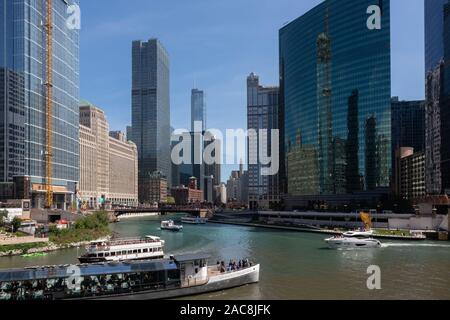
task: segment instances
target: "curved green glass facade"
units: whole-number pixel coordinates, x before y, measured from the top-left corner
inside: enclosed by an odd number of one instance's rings
[[[293,195],[312,195],[343,194],[389,187],[391,171],[391,117],[390,0],[361,0],[355,1],[327,0],[281,29],[279,34],[280,48],[281,125],[283,129],[287,193]],[[381,10],[381,29],[370,30],[366,24],[370,16],[367,9],[374,4]]]

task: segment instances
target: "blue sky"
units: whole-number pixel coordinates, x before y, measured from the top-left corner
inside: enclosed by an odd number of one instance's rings
[[[278,31],[285,23],[293,20],[318,4],[321,0],[231,0],[223,1],[197,0],[81,0],[82,23],[81,36],[81,96],[105,110],[112,130],[124,130],[131,120],[131,41],[158,37],[170,54],[171,68],[171,121],[174,128],[188,128],[190,121],[190,90],[195,85],[206,92],[207,114],[207,128],[246,128],[246,77],[251,72],[257,73],[263,85],[276,85],[278,81]],[[392,95],[405,99],[424,99],[424,49],[423,0],[391,0],[392,58]],[[223,181],[228,177],[231,166],[223,169]]]

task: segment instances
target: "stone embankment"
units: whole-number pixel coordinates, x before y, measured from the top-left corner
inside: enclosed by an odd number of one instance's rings
[[[0,257],[15,256],[19,256],[25,254],[44,253],[65,249],[75,248],[78,247],[85,246],[90,243],[89,242],[85,242],[73,243],[65,245],[57,245],[50,242],[48,242],[48,238],[47,240],[48,244],[44,246],[38,246],[34,248],[33,247],[25,249],[13,249],[8,251],[2,252],[0,252]],[[44,243],[44,241],[39,241],[40,244]]]

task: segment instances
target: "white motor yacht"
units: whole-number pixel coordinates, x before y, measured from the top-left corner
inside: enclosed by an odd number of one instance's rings
[[[168,221],[162,221],[161,224],[161,230],[174,231],[176,232],[184,230],[182,225],[175,225],[174,221],[170,220],[166,220]]]
[[[361,236],[353,237],[336,236],[326,239],[325,240],[331,249],[343,249],[364,248],[380,248],[382,245],[380,241],[375,239]]]
[[[348,231],[344,233],[343,234],[344,237],[372,237],[374,233],[374,230],[370,229],[371,230],[360,230]]]
[[[380,241],[373,238],[372,237],[375,232],[371,229],[367,230],[360,230],[350,231],[346,232],[341,235],[339,235],[326,239],[325,240],[330,248],[334,249],[347,248],[380,248],[382,245]]]

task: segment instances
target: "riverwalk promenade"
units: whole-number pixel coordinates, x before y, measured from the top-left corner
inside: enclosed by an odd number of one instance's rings
[[[328,235],[340,235],[344,232],[336,230],[319,229],[303,227],[287,226],[258,223],[240,222],[215,219],[210,219],[208,222],[212,223],[251,227],[273,229],[291,231],[312,233]],[[380,239],[400,240],[415,241],[422,241],[427,239],[413,236],[399,235],[394,235],[374,234],[373,237]]]

